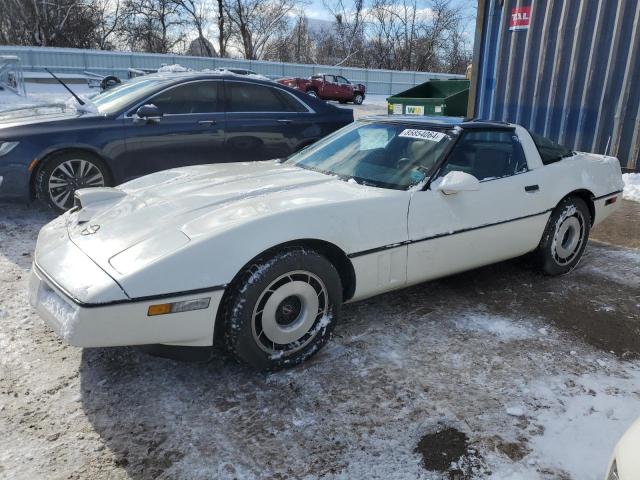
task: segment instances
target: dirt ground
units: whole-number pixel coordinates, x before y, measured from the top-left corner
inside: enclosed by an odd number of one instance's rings
[[[52,217],[48,212],[20,205],[0,205],[0,478],[15,479],[192,479],[317,479],[442,479],[448,478],[602,479],[614,442],[640,412],[640,266],[638,203],[625,202],[617,216],[596,229],[580,267],[564,278],[540,277],[522,259],[502,263],[346,306],[334,339],[309,363],[291,370],[267,375],[251,372],[217,353],[211,361],[190,363],[152,357],[137,348],[81,349],[65,345],[37,317],[27,303],[26,285],[38,229]],[[454,463],[446,471],[429,462],[439,445]]]

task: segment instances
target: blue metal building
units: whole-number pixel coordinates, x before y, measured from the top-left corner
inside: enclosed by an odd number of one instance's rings
[[[475,117],[516,122],[577,150],[615,155],[628,170],[639,170],[640,163],[640,0],[479,0],[472,81],[468,114]]]

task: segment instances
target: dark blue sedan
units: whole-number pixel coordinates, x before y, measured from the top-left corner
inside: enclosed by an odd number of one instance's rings
[[[170,73],[143,76],[96,95],[86,105],[45,106],[0,113],[0,200],[12,198],[26,200],[37,197],[60,212],[73,206],[73,192],[78,188],[116,185],[136,177],[164,169],[196,164],[262,160],[287,156],[353,121],[353,111],[336,107],[297,91],[275,83],[230,75],[195,73]]]

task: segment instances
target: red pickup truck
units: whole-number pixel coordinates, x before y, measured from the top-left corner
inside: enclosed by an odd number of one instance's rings
[[[362,84],[353,84],[344,77],[338,75],[328,74],[317,74],[307,79],[301,78],[283,78],[276,81],[279,83],[294,88],[325,100],[336,100],[342,103],[352,102],[357,105],[362,104],[365,97],[366,87]]]

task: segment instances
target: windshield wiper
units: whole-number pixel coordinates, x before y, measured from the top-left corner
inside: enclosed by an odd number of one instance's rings
[[[55,75],[47,68],[45,66],[45,70],[57,81],[70,93],[81,106],[85,106],[85,102],[75,93],[60,79]]]

